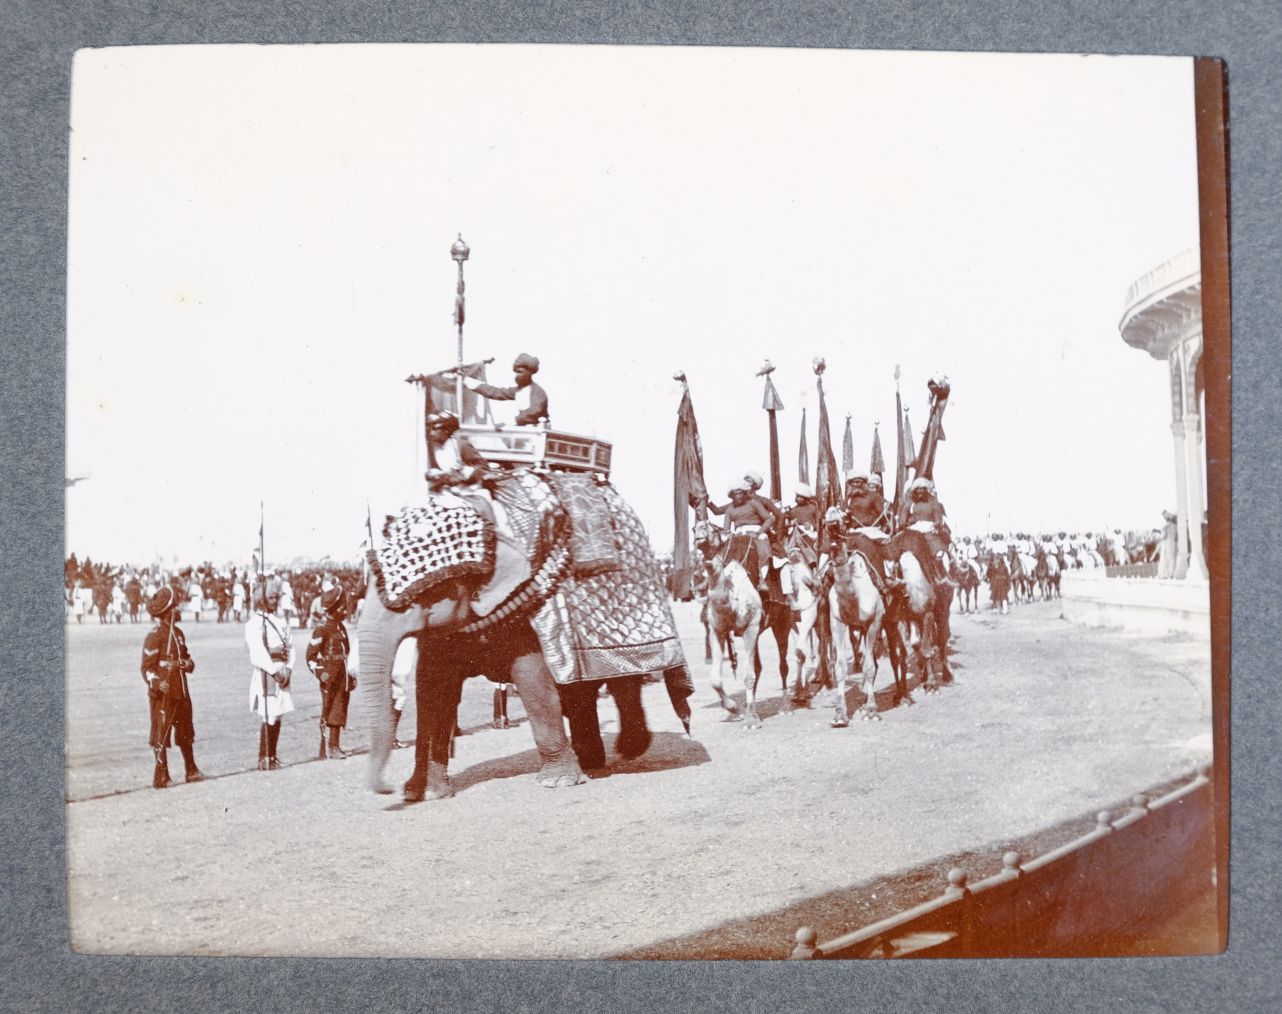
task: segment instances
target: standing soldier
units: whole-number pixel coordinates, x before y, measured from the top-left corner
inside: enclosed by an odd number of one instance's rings
[[[140,672],[148,688],[151,721],[149,742],[155,753],[153,785],[157,790],[170,784],[167,760],[167,750],[171,734],[182,752],[186,768],[185,779],[188,783],[202,781],[205,777],[197,767],[193,754],[194,732],[191,699],[187,677],[195,668],[182,632],[177,625],[179,598],[171,587],[165,586],[153,595],[148,604],[148,612],[158,622],[145,638]]]
[[[281,582],[274,577],[260,585],[254,611],[245,627],[245,636],[253,667],[250,688],[250,707],[261,719],[258,769],[275,770],[282,767],[277,758],[277,745],[279,737],[281,717],[294,709],[289,688],[295,656],[288,625],[276,614],[281,599]]]
[[[131,573],[125,586],[125,593],[128,604],[131,623],[139,623],[139,612],[143,595],[143,587],[136,574]]]
[[[340,745],[341,730],[345,726],[350,694],[356,685],[356,679],[348,672],[349,637],[342,621],[346,613],[347,597],[341,585],[335,584],[321,595],[321,605],[324,611],[324,619],[314,627],[305,655],[307,666],[319,681],[322,701],[320,717],[320,743],[318,759],[344,759],[347,755]],[[326,739],[328,729],[328,755]]]

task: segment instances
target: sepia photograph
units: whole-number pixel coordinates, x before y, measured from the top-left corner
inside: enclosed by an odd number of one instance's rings
[[[80,49],[72,62],[67,235],[65,649],[65,772],[68,941],[77,954],[651,960],[1181,956],[1217,954],[1227,946],[1227,667],[1228,626],[1211,620],[1228,593],[1228,273],[1222,65],[1189,57],[625,46],[411,45],[150,46]]]

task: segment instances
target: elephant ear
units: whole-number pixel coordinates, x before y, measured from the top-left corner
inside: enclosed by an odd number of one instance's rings
[[[455,496],[431,496],[425,504],[402,508],[398,514],[388,516],[383,527],[383,542],[378,548],[369,550],[368,557],[379,597],[386,608],[400,612],[413,604],[430,598],[444,583],[461,579],[489,580],[495,565],[495,533],[493,523]]]

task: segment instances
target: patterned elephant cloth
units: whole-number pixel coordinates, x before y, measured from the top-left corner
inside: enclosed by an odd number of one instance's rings
[[[683,650],[665,590],[644,529],[636,514],[611,485],[598,487],[611,516],[619,562],[617,570],[582,577],[572,571],[530,620],[555,679],[561,683],[685,669]]]
[[[524,548],[532,578],[514,590],[506,604],[494,610],[494,619],[529,618],[556,682],[567,683],[663,672],[675,706],[693,691],[666,591],[641,520],[612,486],[586,474],[554,473],[550,476],[516,468],[492,483],[493,499],[504,514],[504,539]],[[405,508],[384,525],[384,544],[369,555],[379,594],[388,608],[401,610],[445,580],[471,577],[478,584],[494,576],[494,527],[455,496],[433,496],[426,505]],[[569,567],[552,567],[569,545]]]
[[[423,504],[402,508],[398,514],[386,516],[382,545],[368,550],[367,556],[380,598],[389,609],[400,611],[430,592],[443,581],[467,577],[487,578],[493,572],[495,563],[495,527],[459,498],[447,494],[431,497]]]

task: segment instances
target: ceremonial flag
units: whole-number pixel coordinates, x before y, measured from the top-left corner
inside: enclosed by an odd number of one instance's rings
[[[681,600],[691,596],[691,576],[694,565],[691,551],[688,509],[695,508],[700,521],[706,519],[707,490],[703,472],[702,449],[688,385],[683,375],[678,375],[683,385],[683,395],[678,409],[674,461],[674,513],[673,594]]]
[[[841,482],[832,445],[828,416],[822,382],[823,361],[816,366],[817,386],[819,397],[819,426],[815,489],[816,505],[820,520],[820,531],[819,544],[821,552],[828,550],[827,529],[824,519],[828,509],[841,504]]]
[[[880,476],[884,476],[885,468],[885,464],[879,437],[879,431],[877,425],[875,424],[870,466],[870,473]]]
[[[426,375],[418,375],[407,378],[407,382],[419,384],[425,391],[425,418],[437,410],[454,413],[463,424],[486,425],[490,422],[488,399],[464,388],[462,410],[459,410],[454,372],[461,372],[463,376],[485,382],[487,361],[481,361]]]
[[[904,409],[904,418],[905,456],[906,462],[914,468],[914,473],[916,472],[917,464],[917,454],[908,410]]]
[[[806,435],[806,410],[804,406],[802,410],[798,468],[798,483],[809,484],[810,480],[809,458]]]
[[[854,468],[854,454],[853,439],[851,425],[851,415],[847,414],[845,420],[845,426],[843,440],[843,456],[842,465],[843,475]]]
[[[770,376],[774,368],[768,364],[758,375],[765,375],[765,387],[763,395],[763,408],[768,414],[770,462],[770,497],[777,502],[782,499],[781,472],[776,412],[785,409]]]

